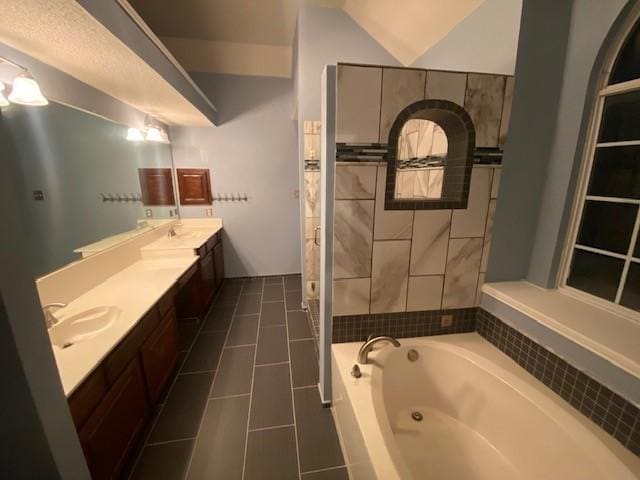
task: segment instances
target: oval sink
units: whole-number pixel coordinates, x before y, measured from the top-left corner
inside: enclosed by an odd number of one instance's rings
[[[112,326],[118,317],[120,312],[118,308],[111,306],[99,306],[74,314],[62,317],[55,325],[50,328],[49,333],[52,343],[57,346],[63,348],[67,348],[75,344],[94,337]]]

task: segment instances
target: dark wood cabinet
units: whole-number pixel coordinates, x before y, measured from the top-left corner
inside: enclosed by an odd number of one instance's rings
[[[224,279],[225,270],[224,269],[224,258],[222,241],[220,239],[213,249],[213,253],[215,270],[215,288],[216,292],[221,285]]]
[[[176,169],[177,178],[180,202],[183,205],[209,205],[212,203],[211,182],[209,169]]]
[[[143,204],[151,206],[160,205],[175,205],[175,197],[173,183],[172,168],[140,168],[138,170]]]
[[[178,281],[175,298],[175,305],[177,317],[180,320],[200,318],[203,312],[204,304],[201,297],[202,284],[202,278],[199,269],[200,269],[199,262],[186,272]]]
[[[130,448],[143,428],[149,414],[149,408],[143,374],[137,357],[126,368],[92,413],[78,433],[93,480],[111,479],[116,478],[123,466]]]
[[[144,372],[147,390],[151,404],[155,404],[163,390],[173,371],[177,361],[179,350],[179,334],[176,321],[175,310],[172,308],[165,316],[154,333],[149,336],[140,349],[140,356]]]
[[[205,306],[208,306],[212,300],[216,290],[216,282],[214,258],[213,250],[203,256],[200,260],[200,267],[202,282],[201,281],[202,289],[202,299]]]

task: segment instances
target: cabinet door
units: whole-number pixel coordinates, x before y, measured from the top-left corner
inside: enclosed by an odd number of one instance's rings
[[[177,327],[175,310],[171,309],[165,316],[156,330],[144,343],[140,350],[141,357],[150,404],[154,405],[158,399],[163,389],[170,377],[175,367],[178,356],[179,346],[179,333]]]
[[[210,205],[212,200],[210,174],[208,169],[176,169],[177,174],[180,202],[183,205]]]
[[[175,306],[178,319],[187,319],[200,318],[203,312],[203,302],[201,298],[202,282],[199,263],[192,267],[189,271],[180,278],[177,284],[177,291],[175,297]]]
[[[141,168],[138,169],[143,205],[147,206],[162,205],[175,205],[175,198],[173,186],[172,171],[170,168]]]
[[[215,285],[216,291],[224,280],[224,262],[223,247],[221,239],[216,245],[213,250],[214,263],[215,269]]]
[[[116,478],[126,460],[128,452],[141,431],[149,413],[149,408],[145,390],[145,385],[142,371],[138,360],[134,359],[127,367],[91,415],[79,433],[80,439],[93,480],[98,480]]]
[[[205,308],[209,305],[215,292],[216,278],[213,252],[210,252],[200,259],[200,265],[202,280],[202,296]]]

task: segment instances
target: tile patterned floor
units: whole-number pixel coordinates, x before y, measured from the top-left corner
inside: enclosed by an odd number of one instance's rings
[[[331,411],[321,406],[317,385],[318,365],[313,338],[305,312],[300,309],[300,276],[280,276],[276,277],[227,280],[203,323],[182,323],[183,359],[181,367],[166,395],[127,475],[131,479],[181,479],[340,480],[348,478]]]

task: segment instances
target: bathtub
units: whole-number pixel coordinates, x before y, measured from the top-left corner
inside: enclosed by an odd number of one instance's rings
[[[401,348],[385,343],[379,344],[369,356],[372,364],[360,365],[362,376],[358,380],[350,375],[361,343],[333,344],[332,349],[333,404],[335,416],[351,479],[515,480],[520,479],[586,480],[598,479],[621,480],[640,478],[640,460],[475,332],[434,337],[400,339]],[[407,354],[412,349],[418,353],[418,360],[410,361]]]

